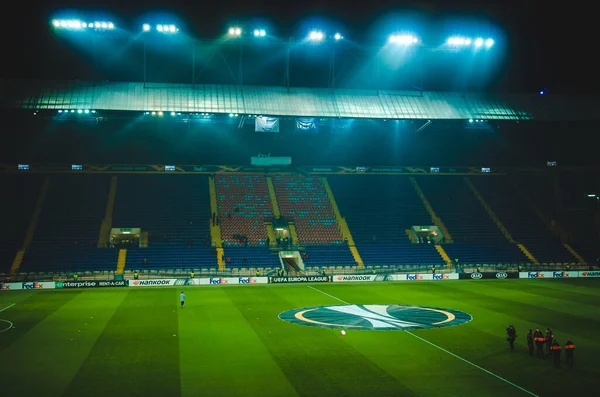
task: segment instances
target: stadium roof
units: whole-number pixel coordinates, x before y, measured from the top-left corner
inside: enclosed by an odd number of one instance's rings
[[[555,95],[528,95],[443,92],[348,90],[340,89],[295,88],[256,86],[218,85],[164,84],[129,82],[85,82],[73,81],[65,82],[10,80],[2,80],[0,84],[0,102],[4,107],[40,110],[55,110],[88,109],[101,110],[227,113],[284,116],[400,119],[473,119],[496,120],[600,120],[600,114],[596,111],[598,102],[596,98],[574,97]]]

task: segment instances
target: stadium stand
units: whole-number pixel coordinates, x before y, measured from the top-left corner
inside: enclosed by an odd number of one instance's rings
[[[113,228],[134,228],[138,227],[149,233],[148,243],[149,247],[182,246],[208,245],[210,238],[209,228],[210,210],[207,177],[192,175],[120,175],[113,215]]]
[[[361,176],[333,176],[328,179],[341,212],[345,217],[363,261],[368,266],[383,266],[403,264],[439,264],[443,262],[432,244],[412,244],[404,231],[415,225],[431,225],[431,218],[407,177],[399,176],[374,175],[365,177]]]
[[[569,263],[577,261],[563,246],[558,237],[554,235],[550,231],[536,215],[534,211],[519,196],[512,185],[502,176],[488,178],[472,178],[472,182],[477,188],[488,204],[501,220],[515,241],[522,243],[540,263],[561,262]]]
[[[600,191],[600,187],[594,176],[586,173],[576,173],[572,172],[565,175],[560,179],[556,177],[548,177],[538,176],[525,178],[519,181],[519,188],[526,191],[528,195],[534,199],[536,203],[547,216],[550,222],[556,222],[566,234],[566,238],[571,246],[590,263],[594,263],[600,255],[600,249],[597,244],[599,237],[598,230],[596,226],[597,221],[594,209],[598,206],[597,198],[587,196]]]
[[[444,222],[454,240],[453,244],[444,245],[445,250],[452,259],[459,259],[460,263],[469,264],[490,263],[520,263],[528,260],[515,244],[509,242],[488,215],[462,178],[447,176],[428,176],[416,178],[419,185],[425,194],[436,213]]]
[[[309,245],[305,246],[303,261],[306,269],[318,271],[319,269],[324,267],[329,268],[342,268],[355,267],[356,263],[347,245],[341,244],[343,245]]]
[[[16,253],[22,246],[31,216],[38,198],[44,177],[41,175],[4,175],[2,178],[2,189],[4,193],[1,198],[0,217],[2,220],[2,227],[0,231],[0,273],[8,272],[15,257]]]
[[[210,244],[210,207],[207,176],[194,175],[120,175],[113,215],[113,228],[139,228],[148,233],[148,248],[128,249],[126,269],[140,268],[145,258],[148,262],[145,268],[159,269],[174,268],[196,268],[216,266],[216,257]]]
[[[250,175],[219,175],[215,178],[217,199],[222,238],[227,268],[267,268],[281,266],[276,254],[272,253],[266,245],[267,233],[264,225],[265,221],[273,219],[273,210],[264,176]]]
[[[99,250],[95,248],[102,219],[104,215],[108,193],[110,177],[103,175],[63,175],[59,174],[51,176],[49,187],[36,228],[31,246],[26,252],[21,268],[21,272],[54,272],[75,271],[114,270],[118,251],[112,249]]]
[[[126,270],[133,271],[158,270],[182,272],[187,272],[191,270],[209,269],[215,270],[217,266],[217,260],[216,255],[212,247],[208,246],[177,246],[173,245],[156,248],[136,248],[127,250]]]
[[[248,175],[217,175],[216,180],[216,190],[222,237],[224,246],[264,245],[267,237],[264,221],[273,219],[273,213],[266,182],[264,176]]]
[[[295,222],[300,245],[315,245],[342,244],[341,234],[326,191],[320,178],[315,176],[305,176],[288,174],[274,176],[274,184],[282,217]]]
[[[261,246],[250,246],[246,247],[228,247],[224,248],[224,254],[227,260],[226,264],[227,268],[268,268],[281,267],[280,261],[276,253],[272,253],[267,247]]]

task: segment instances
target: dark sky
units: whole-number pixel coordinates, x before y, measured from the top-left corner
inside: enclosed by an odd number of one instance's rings
[[[200,38],[218,37],[234,21],[242,22],[264,20],[270,30],[282,35],[297,33],[303,29],[306,21],[318,17],[335,24],[354,41],[365,43],[377,41],[377,34],[385,34],[384,22],[392,20],[395,16],[414,15],[432,37],[443,34],[448,25],[459,26],[461,21],[479,21],[481,26],[493,26],[503,31],[505,43],[499,69],[493,78],[496,82],[492,87],[516,91],[536,91],[541,88],[547,88],[554,92],[578,92],[593,93],[600,88],[599,65],[595,39],[599,37],[593,11],[587,3],[501,0],[442,0],[408,1],[372,0],[368,1],[346,0],[277,0],[251,0],[185,1],[181,0],[143,1],[133,0],[105,1],[101,4],[83,1],[73,2],[66,0],[55,6],[40,0],[18,2],[9,9],[5,5],[0,29],[4,59],[0,67],[0,77],[41,77],[74,78],[66,63],[77,62],[65,55],[64,43],[59,43],[48,23],[56,12],[70,9],[84,12],[89,16],[103,11],[115,18],[119,25],[138,26],[141,17],[148,13],[161,12],[175,15],[186,32]]]

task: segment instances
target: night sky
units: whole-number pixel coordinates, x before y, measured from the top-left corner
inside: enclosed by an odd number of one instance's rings
[[[160,12],[173,17],[186,33],[198,38],[214,38],[219,36],[233,23],[265,23],[269,30],[280,36],[298,35],[315,21],[325,21],[327,29],[338,29],[354,42],[375,44],[388,34],[394,20],[406,21],[412,18],[420,24],[419,32],[433,40],[441,38],[450,27],[459,27],[464,20],[466,26],[476,24],[480,28],[498,32],[503,44],[498,47],[497,69],[483,88],[506,90],[516,92],[535,92],[547,87],[551,93],[595,93],[600,87],[598,72],[600,64],[596,49],[597,27],[592,10],[576,3],[561,3],[507,0],[460,1],[432,0],[416,2],[382,0],[364,1],[303,0],[299,1],[248,0],[190,1],[174,0],[164,1],[104,1],[103,5],[66,1],[57,6],[39,0],[4,6],[0,35],[3,41],[3,60],[0,67],[0,77],[39,78],[79,78],[87,75],[79,69],[86,68],[78,57],[77,49],[58,39],[48,23],[57,12],[68,10],[81,11],[90,16],[105,14],[119,25],[134,29],[146,14]],[[107,73],[105,79],[135,79],[126,74]],[[434,85],[430,88],[452,89],[452,86]],[[295,79],[295,85],[303,85],[301,79]],[[323,84],[328,84],[326,75]]]

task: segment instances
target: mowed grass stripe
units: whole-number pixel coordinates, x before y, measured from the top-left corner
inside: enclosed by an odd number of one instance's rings
[[[104,290],[101,294],[78,291],[59,291],[51,293],[45,292],[37,294],[28,304],[46,307],[48,301],[67,299],[67,301],[45,319],[34,326],[5,350],[1,353],[1,361],[8,364],[3,367],[2,376],[11,381],[3,382],[2,393],[7,396],[31,395],[44,396],[62,396],[69,383],[77,373],[81,365],[85,360],[124,294]]]
[[[528,295],[524,298],[537,296],[540,299],[546,300],[547,304],[551,305],[556,302],[563,304],[569,304],[569,309],[568,313],[572,313],[573,308],[577,310],[577,314],[584,317],[590,315],[593,319],[599,316],[593,313],[597,310],[598,295],[579,293],[583,288],[577,290],[573,290],[565,283],[560,283],[558,288],[547,288],[542,285],[551,283],[540,280],[541,281],[532,280],[531,282],[514,280],[504,283],[495,283],[493,288],[497,291],[504,291],[512,296],[516,293]],[[562,284],[563,288],[559,287]]]
[[[278,314],[283,311],[306,306],[332,303],[310,293],[305,286],[290,286],[286,288],[278,286],[268,286],[258,295],[253,288],[231,288],[226,290],[231,299],[262,341],[300,396],[364,396],[367,389],[371,390],[379,396],[414,396],[413,391],[344,341],[337,330],[307,327],[284,322],[278,319]]]
[[[504,299],[519,303],[533,303],[550,308],[554,311],[568,315],[575,315],[595,321],[598,320],[597,305],[596,307],[597,298],[590,296],[585,303],[581,302],[575,302],[562,297],[569,294],[561,294],[558,289],[553,296],[538,294],[535,289],[535,281],[533,286],[527,281],[523,282],[519,285],[515,283],[492,280],[488,281],[487,280],[483,283],[490,288],[479,288],[478,291],[488,297],[488,300]],[[467,288],[466,283],[457,284],[457,288],[468,290],[472,288]],[[468,283],[480,283],[480,281],[468,281]]]
[[[585,318],[575,314],[576,308],[574,304],[567,302],[551,304],[541,298],[537,300],[531,299],[514,299],[510,293],[499,292],[495,286],[499,281],[492,280],[492,282],[478,283],[479,288],[458,283],[444,283],[448,295],[459,294],[478,301],[479,306],[490,308],[494,310],[501,307],[514,313],[515,318],[520,318],[526,321],[536,317],[540,323],[540,327],[550,327],[556,332],[559,328],[564,331],[565,336],[586,338],[591,341],[597,340],[597,331],[600,327],[600,315],[595,319]],[[522,290],[526,291],[526,287],[522,286]]]
[[[0,333],[0,358],[3,350],[7,348],[31,329],[76,296],[78,293],[64,294],[47,291],[16,291],[3,294],[3,298],[10,298],[3,301],[7,303],[0,304],[0,310],[14,303],[15,305],[0,313],[0,319],[4,319],[10,321],[15,327],[4,332]],[[4,329],[11,325],[4,322],[0,322],[0,329]]]
[[[564,300],[573,302],[577,304],[591,305],[595,305],[600,297],[598,289],[600,286],[600,278],[598,279],[577,279],[579,285],[565,282],[568,280],[533,280],[529,281],[523,280],[512,280],[506,283],[497,283],[493,287],[505,289],[509,291],[518,290],[525,290],[529,293],[533,293],[541,296]]]
[[[401,331],[377,332],[349,331],[344,340],[364,355],[398,378],[420,396],[483,396],[527,395],[514,387],[472,366]],[[364,303],[371,304],[386,303],[459,309],[471,314],[469,307],[449,304],[426,292],[422,291],[420,287],[437,288],[438,283],[420,282],[408,284],[404,283],[366,284],[351,285],[347,284],[317,286],[318,289],[350,303]],[[464,325],[430,330],[412,331],[430,341],[435,334],[437,345],[446,348],[464,358],[486,366],[486,362],[481,360],[481,354],[500,347],[500,354],[509,360],[501,360],[493,368],[485,367],[500,376],[512,376],[506,370],[506,365],[512,362],[514,357],[506,354],[504,339],[474,326],[472,322]],[[473,340],[486,345],[477,347],[472,344]],[[437,380],[443,379],[443,387]],[[454,342],[449,347],[448,342]]]
[[[84,362],[80,370],[69,386],[66,396],[104,397],[109,396],[141,396],[148,397],[180,396],[179,359],[179,346],[176,335],[178,331],[177,311],[178,305],[177,297],[171,288],[132,288],[113,298],[98,293],[95,297],[101,304],[118,306]]]
[[[187,296],[185,308],[178,311],[179,331],[181,391],[183,397],[212,396],[292,396],[297,394],[261,340],[242,314],[241,310],[248,311],[248,316],[254,316],[257,311],[253,300],[263,295],[264,286],[241,287],[237,286],[225,287],[210,286],[205,288],[188,288],[184,290]],[[252,291],[246,295],[248,298],[240,308],[232,302],[229,295],[230,289],[241,293],[245,288]],[[176,289],[175,293],[182,292]]]

